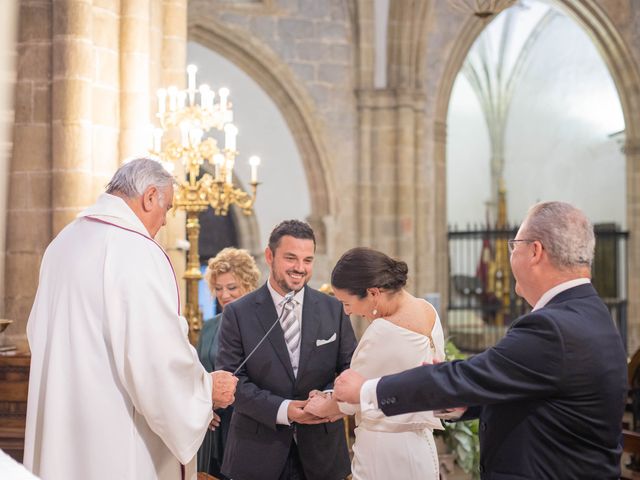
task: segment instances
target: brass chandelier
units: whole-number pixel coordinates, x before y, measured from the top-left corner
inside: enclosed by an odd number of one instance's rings
[[[251,172],[249,193],[233,185],[233,173],[237,155],[236,140],[238,129],[233,123],[232,104],[228,101],[229,93],[228,88],[220,88],[217,93],[207,85],[196,86],[197,67],[190,64],[187,69],[188,84],[186,90],[173,87],[157,90],[158,108],[157,116],[160,127],[154,129],[150,153],[160,159],[168,170],[173,172],[176,164],[181,163],[184,167],[184,179],[179,179],[174,196],[174,212],[180,209],[186,212],[186,222],[187,238],[190,245],[187,257],[187,268],[183,277],[186,281],[187,297],[184,313],[189,325],[189,338],[194,345],[197,341],[202,325],[202,313],[199,306],[198,287],[201,278],[198,242],[200,229],[199,215],[211,207],[217,215],[227,215],[231,205],[236,205],[247,215],[252,214],[259,183],[257,173],[260,159],[254,156],[249,159]],[[219,146],[216,139],[206,134],[224,131],[224,147]],[[213,173],[201,173],[201,168]]]

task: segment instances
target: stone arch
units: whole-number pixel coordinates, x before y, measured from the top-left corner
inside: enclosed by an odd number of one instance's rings
[[[245,32],[241,34],[232,28],[221,24],[213,19],[200,17],[190,19],[188,30],[189,39],[215,51],[234,63],[259,84],[274,102],[282,114],[298,148],[304,165],[310,192],[311,206],[311,214],[308,220],[316,232],[319,252],[324,252],[328,243],[323,221],[337,212],[335,188],[331,179],[328,154],[323,133],[316,115],[313,101],[308,93],[283,60],[262,42],[252,37],[248,38]]]
[[[624,115],[626,134],[627,220],[629,235],[627,270],[629,275],[627,288],[628,306],[629,343],[630,351],[634,351],[640,342],[640,302],[635,298],[640,290],[640,276],[637,272],[640,267],[640,73],[630,50],[614,24],[596,0],[554,0],[587,31],[607,66],[617,89]],[[446,122],[451,94],[456,77],[474,41],[487,25],[485,21],[471,17],[462,27],[458,36],[453,40],[447,63],[439,79],[435,103],[433,139],[434,144],[433,159],[437,172],[434,185],[436,198],[446,199]],[[438,275],[443,285],[447,285],[446,262],[439,262]],[[446,218],[441,218],[436,228],[443,233],[447,230]],[[438,255],[446,256],[446,243],[445,250]]]

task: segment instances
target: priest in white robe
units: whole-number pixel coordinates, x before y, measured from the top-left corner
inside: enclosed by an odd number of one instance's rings
[[[195,457],[212,417],[212,407],[226,407],[232,402],[237,379],[227,372],[206,373],[188,340],[186,320],[179,316],[180,300],[175,274],[166,252],[152,239],[163,225],[173,197],[173,178],[153,159],[136,159],[122,166],[94,205],[85,210],[52,241],[43,256],[38,289],[26,329],[32,355],[29,387],[24,464],[44,480],[195,480]]]

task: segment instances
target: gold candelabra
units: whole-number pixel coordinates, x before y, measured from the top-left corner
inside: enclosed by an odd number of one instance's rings
[[[186,228],[189,247],[185,275],[187,292],[184,313],[189,325],[189,337],[193,345],[197,342],[202,325],[202,312],[199,306],[198,286],[201,278],[198,242],[200,230],[199,215],[211,207],[217,215],[227,215],[231,205],[236,205],[247,215],[252,214],[258,186],[257,171],[261,159],[253,155],[249,160],[251,175],[251,194],[233,185],[233,173],[237,155],[236,138],[238,131],[233,122],[232,104],[228,101],[229,89],[219,88],[218,95],[205,84],[196,89],[196,65],[188,65],[188,87],[182,91],[174,87],[157,90],[159,127],[153,130],[151,153],[159,158],[168,170],[173,172],[175,165],[181,163],[184,167],[184,178],[177,181],[173,204],[174,212],[179,209],[186,211]],[[220,148],[216,139],[205,134],[224,131],[224,147]],[[205,162],[213,173],[200,174]]]

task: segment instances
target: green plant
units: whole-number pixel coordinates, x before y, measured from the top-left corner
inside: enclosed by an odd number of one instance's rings
[[[455,454],[456,462],[466,473],[471,474],[473,479],[480,479],[479,471],[480,449],[478,431],[478,420],[468,420],[470,421],[444,422],[444,426],[445,430],[440,433],[448,449]],[[451,340],[447,340],[445,347],[446,361],[465,359],[467,356],[460,351]]]

